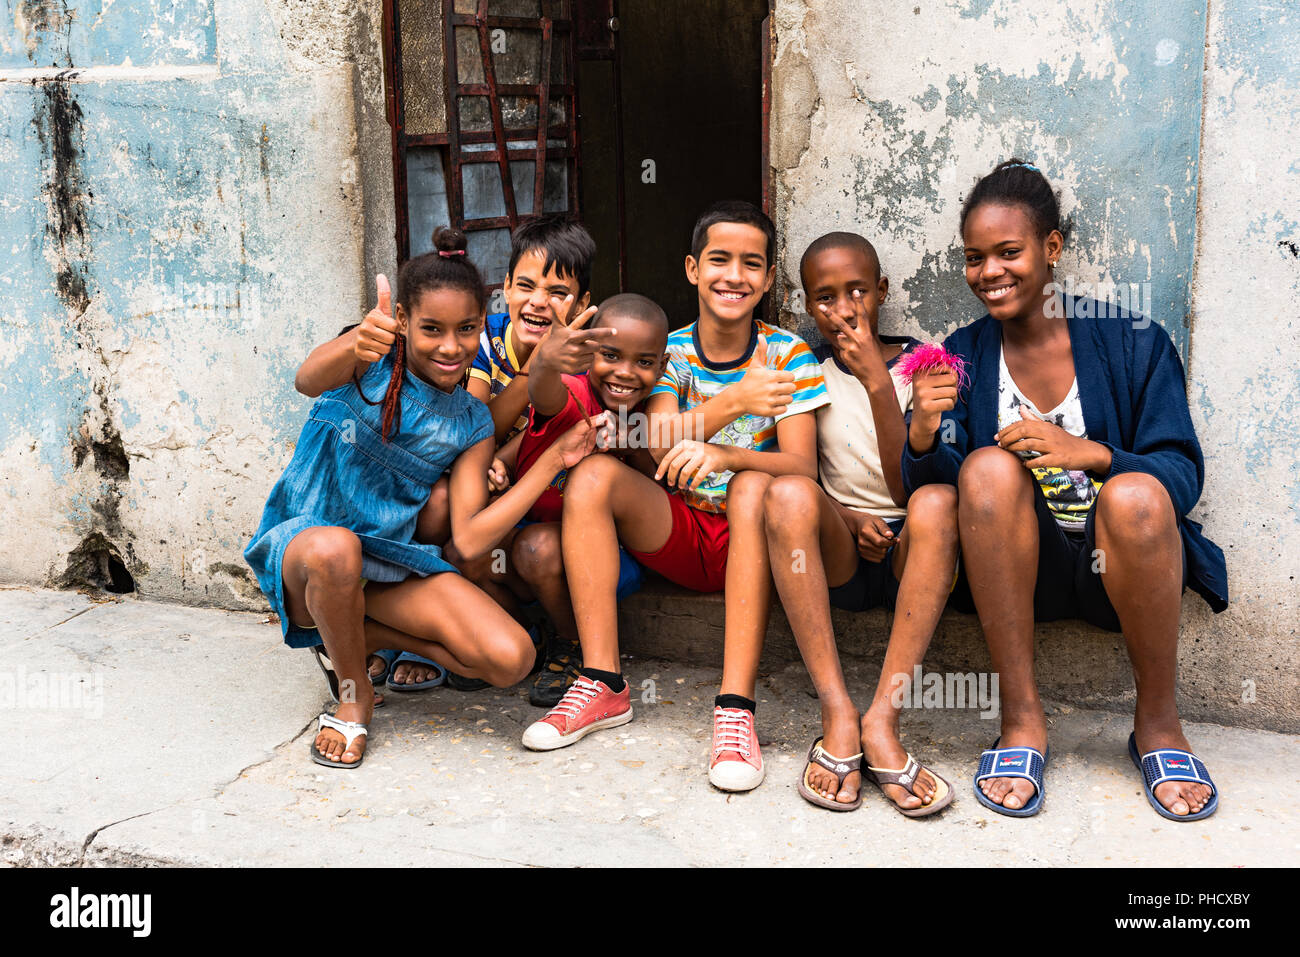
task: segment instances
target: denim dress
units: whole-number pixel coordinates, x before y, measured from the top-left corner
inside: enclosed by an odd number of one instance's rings
[[[364,579],[388,582],[405,580],[412,573],[422,576],[457,570],[442,557],[440,547],[413,542],[418,514],[427,502],[433,485],[464,450],[495,433],[488,407],[460,387],[448,394],[407,372],[400,393],[400,420],[395,416],[387,445],[380,439],[381,405],[369,405],[352,383],[323,394],[312,407],[289,465],[271,491],[259,527],[243,554],[281,623],[285,642],[292,647],[308,647],[322,643],[318,630],[298,628],[289,621],[283,591],[282,560],[290,541],[307,528],[337,526],[351,529],[362,543]],[[367,398],[381,401],[393,370],[392,353],[370,366],[359,380]]]

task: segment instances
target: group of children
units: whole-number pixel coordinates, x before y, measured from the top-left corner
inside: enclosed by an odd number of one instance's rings
[[[997,813],[1026,817],[1042,807],[1048,736],[1033,671],[1033,623],[1075,616],[1124,633],[1136,677],[1137,705],[1129,749],[1154,809],[1173,820],[1199,820],[1217,809],[1217,791],[1182,734],[1173,693],[1180,599],[1188,584],[1219,611],[1227,604],[1224,556],[1186,516],[1199,496],[1204,468],[1186,402],[1181,362],[1161,327],[1112,311],[1066,308],[1052,278],[1063,244],[1056,198],[1041,171],[1013,159],[980,180],[961,212],[967,282],[988,313],[944,342],[951,363],[904,374],[916,340],[879,334],[877,317],[890,288],[871,242],[837,231],[813,241],[799,261],[803,293],[826,347],[816,355],[799,337],[756,316],[775,276],[776,233],[769,218],[748,202],[718,202],[697,220],[684,272],[699,294],[697,319],[677,331],[651,298],[623,293],[592,307],[589,286],[595,245],[582,226],[561,216],[541,217],[516,229],[504,291],[507,313],[486,316],[486,290],[459,231],[439,229],[433,251],[401,265],[395,307],[381,276],[376,306],[359,325],[313,350],[297,376],[299,390],[318,399],[246,554],[291,646],[315,648],[340,706],[320,718],[310,757],[328,768],[360,766],[379,688],[510,686],[537,669],[529,700],[550,709],[522,735],[528,749],[555,750],[634,718],[618,646],[618,603],[649,569],[687,589],[725,593],[725,636],[707,777],[723,791],[752,790],[766,773],[755,726],[757,670],[775,586],[820,700],[823,721],[797,782],[803,798],[828,810],[855,810],[870,782],[905,816],[933,815],[953,802],[954,785],[901,746],[896,677],[917,670],[959,575],[965,577],[1001,683],[1002,736],[981,756],[974,796]],[[840,666],[830,608],[858,611],[884,606],[895,611],[880,678],[864,712],[855,705]],[[524,628],[534,602],[547,627]]]

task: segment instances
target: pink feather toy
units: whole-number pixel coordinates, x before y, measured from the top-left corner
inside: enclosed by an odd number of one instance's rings
[[[970,380],[966,361],[960,356],[947,352],[942,345],[934,343],[923,344],[904,355],[896,365],[896,371],[905,382],[911,383],[916,375],[928,373],[932,370],[947,368],[957,375],[959,392],[969,386]]]

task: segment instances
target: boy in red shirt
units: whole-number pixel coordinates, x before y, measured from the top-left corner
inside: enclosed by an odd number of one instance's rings
[[[597,310],[588,310],[568,327],[556,324],[539,344],[526,373],[530,403],[528,426],[521,437],[515,475],[521,478],[553,442],[576,423],[609,413],[610,431],[617,422],[627,423],[650,393],[664,369],[668,321],[662,309],[646,297],[628,294],[611,297]],[[560,472],[539,497],[520,526],[498,544],[511,557],[494,575],[494,580],[508,588],[523,601],[537,600],[553,622],[558,640],[572,650],[565,654],[548,654],[548,665],[532,687],[530,702],[548,708],[556,705],[576,676],[581,658],[577,629],[562,560],[560,526],[566,473]],[[641,580],[641,569],[623,550],[619,552],[618,598],[635,591]],[[625,449],[620,442],[606,452],[652,475],[656,464],[647,449]]]

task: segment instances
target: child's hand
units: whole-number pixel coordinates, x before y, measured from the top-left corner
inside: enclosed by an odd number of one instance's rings
[[[540,355],[539,363],[544,363],[547,368],[566,374],[575,375],[585,372],[590,368],[596,351],[601,345],[616,337],[616,330],[607,326],[589,330],[585,328],[597,311],[597,307],[589,307],[565,326],[554,322],[547,334],[530,359]],[[571,294],[565,299],[566,314],[571,313],[573,298]]]
[[[489,491],[493,493],[501,492],[507,489],[511,483],[510,471],[500,458],[494,458],[487,475]]]
[[[1111,465],[1109,451],[1097,442],[1072,435],[1060,427],[1036,418],[1022,404],[1021,409],[1022,420],[1000,430],[994,437],[1000,447],[1020,455],[1028,468],[1056,467],[1068,470],[1108,472]]]
[[[915,451],[925,451],[931,447],[940,425],[943,413],[954,408],[958,391],[958,377],[951,369],[943,368],[917,374],[913,379],[913,410],[909,433],[909,441]]]
[[[661,460],[655,475],[655,480],[666,479],[668,487],[697,490],[710,476],[728,471],[730,466],[726,458],[728,447],[712,443],[682,439]]]
[[[372,363],[380,360],[390,351],[398,333],[399,325],[392,315],[391,304],[391,291],[387,277],[381,274],[376,277],[377,297],[377,306],[366,315],[358,328],[353,352],[361,361]]]
[[[852,292],[855,322],[853,327],[831,311],[826,304],[819,304],[818,308],[836,331],[835,349],[841,362],[859,379],[877,376],[883,373],[887,377],[888,373],[875,331],[871,327],[865,304],[859,289]]]
[[[577,423],[556,439],[547,452],[553,455],[557,463],[557,468],[572,468],[595,449],[598,435],[608,422],[609,412],[603,412],[585,421]]]
[[[895,543],[895,535],[884,520],[871,514],[862,514],[862,520],[857,530],[857,543],[859,554],[869,561],[882,562],[889,548]]]
[[[767,342],[765,336],[760,334],[747,371],[740,381],[733,387],[736,391],[735,398],[743,413],[773,418],[787,411],[795,392],[795,375],[791,372],[768,368]]]

